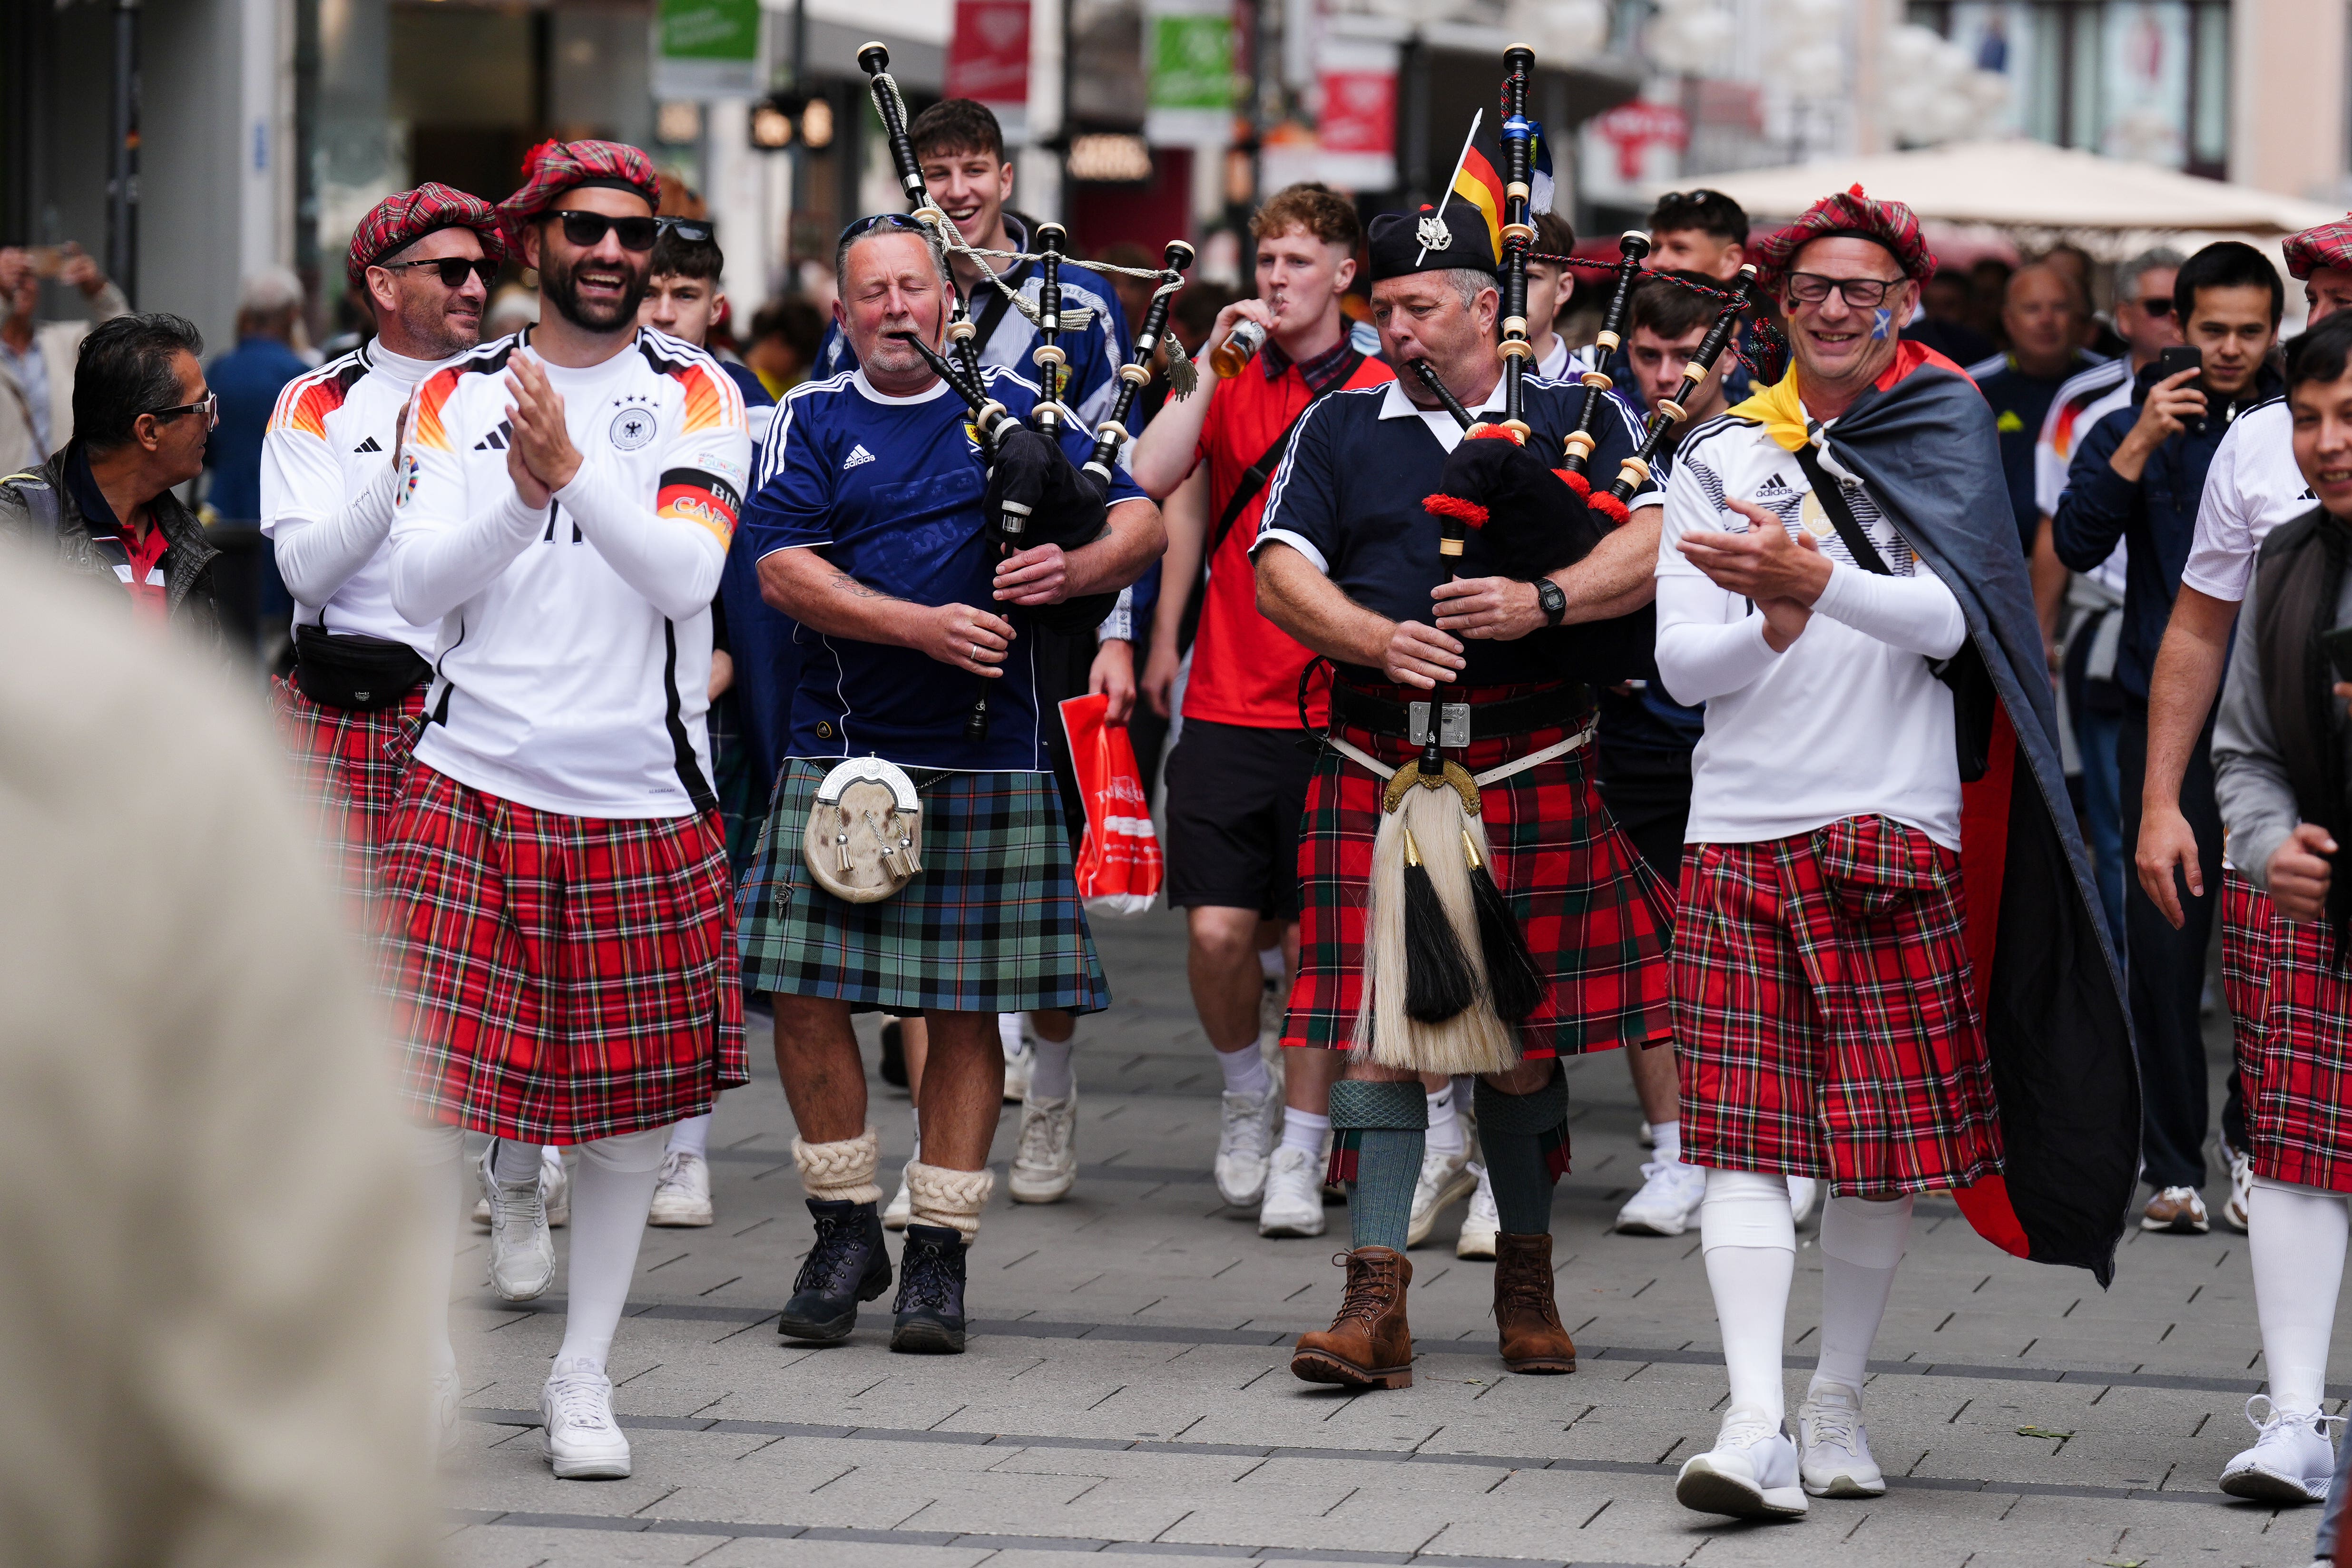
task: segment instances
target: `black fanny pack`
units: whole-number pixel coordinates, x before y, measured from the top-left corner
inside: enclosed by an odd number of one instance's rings
[[[294,629],[297,660],[293,679],[304,696],[321,706],[371,711],[394,705],[432,674],[430,665],[405,643],[362,636],[333,636],[318,626],[298,624]]]

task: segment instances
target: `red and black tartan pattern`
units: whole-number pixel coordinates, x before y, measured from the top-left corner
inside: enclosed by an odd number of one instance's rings
[[[1875,1196],[1970,1185],[2001,1168],[1998,1112],[1967,949],[1959,857],[1916,830],[1876,816],[1844,819],[1811,833],[1768,842],[1694,846],[1685,860],[1673,970],[1684,1159],[1701,1167],[1826,1178],[1837,1194]]]
[[[2344,220],[2322,225],[2289,237],[2283,244],[2284,258],[2289,275],[2299,280],[2306,280],[2319,268],[2352,269],[2352,214]]]
[[[2249,1105],[2261,1064],[2261,1043],[2268,1011],[2272,936],[2275,910],[2270,896],[2234,868],[2223,867],[2221,945],[2224,1000],[2231,1015],[2236,1063]]]
[[[382,848],[407,767],[411,723],[422,714],[425,687],[421,683],[396,704],[374,710],[344,710],[315,703],[285,678],[272,678],[272,710],[281,741],[296,763],[298,787],[311,810],[314,838],[337,889],[358,902],[362,927],[373,931],[377,923],[373,904],[379,891]]]
[[[593,819],[545,812],[470,788],[413,762],[387,842],[383,867],[384,980],[404,1043],[402,1098],[416,1115],[496,1136],[562,1146],[668,1125],[710,1110],[719,1090],[749,1082],[727,866],[719,814],[657,819]]]
[[[1871,236],[1885,247],[1912,280],[1922,283],[1934,277],[1938,260],[1927,247],[1917,215],[1904,203],[1869,198],[1859,183],[1815,203],[1793,223],[1753,244],[1748,254],[1769,281],[1776,282],[1807,242],[1824,236],[1848,231]]]
[[[1523,1056],[1534,1059],[1663,1040],[1671,1033],[1665,952],[1674,921],[1673,891],[1641,858],[1605,808],[1593,777],[1591,747],[1588,745],[1481,789],[1481,815],[1491,848],[1490,868],[1517,916],[1538,967],[1551,979],[1549,997],[1518,1029]],[[1285,1027],[1285,1046],[1348,1049],[1361,999],[1366,906],[1383,784],[1360,764],[1327,746],[1310,781],[1297,859],[1301,895],[1300,958]],[[1449,755],[1476,774],[1554,743],[1582,727],[1578,725],[1483,741]],[[1339,737],[1388,764],[1419,755],[1405,741],[1342,726]],[[1490,702],[1543,689],[1536,685],[1446,690],[1444,700]],[[1429,695],[1393,686],[1368,689],[1392,701],[1418,700]]]
[[[389,195],[373,206],[352,231],[346,259],[347,278],[354,292],[365,292],[365,269],[429,234],[446,227],[464,226],[474,230],[488,259],[503,261],[508,252],[498,211],[478,196],[429,181],[412,190]]]
[[[2224,872],[2224,966],[2232,1014],[2255,1020],[2237,1029],[2237,1048],[2252,1169],[2265,1179],[2352,1194],[2352,964],[2337,954],[2335,937],[2326,921],[2294,921],[2279,915],[2268,896],[2235,872]]]

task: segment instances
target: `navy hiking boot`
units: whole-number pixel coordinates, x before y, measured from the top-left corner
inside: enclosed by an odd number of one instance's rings
[[[965,1244],[960,1231],[945,1226],[909,1225],[906,1231],[901,1263],[901,1279],[890,1350],[911,1353],[961,1353],[965,1347],[964,1289],[966,1280]]]
[[[875,1300],[891,1284],[892,1273],[877,1205],[810,1199],[806,1202],[815,1224],[815,1237],[794,1282],[793,1292],[780,1314],[778,1331],[784,1337],[825,1343],[845,1341],[855,1328],[858,1302]]]

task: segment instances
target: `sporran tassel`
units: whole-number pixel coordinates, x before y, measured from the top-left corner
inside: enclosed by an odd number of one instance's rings
[[[1485,853],[1471,829],[1465,827],[1462,838],[1490,997],[1496,1016],[1507,1023],[1521,1024],[1541,1007],[1547,986],[1527,944],[1521,926],[1488,868]]]

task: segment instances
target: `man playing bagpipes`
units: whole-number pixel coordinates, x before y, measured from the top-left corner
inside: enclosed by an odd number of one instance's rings
[[[793,1338],[836,1342],[851,1332],[857,1306],[889,1285],[865,1077],[850,1020],[853,1007],[922,1014],[930,1030],[921,1095],[921,1159],[907,1166],[910,1208],[893,1349],[953,1352],[963,1346],[964,1253],[992,1184],[987,1163],[1005,1073],[995,1015],[1034,1008],[1100,1011],[1110,999],[1075,887],[1072,853],[1045,745],[1032,651],[1034,627],[1057,610],[1099,619],[1109,596],[1156,560],[1165,542],[1156,509],[1114,465],[1103,488],[1076,472],[1094,450],[1094,433],[1065,420],[1056,441],[1018,422],[1039,402],[1037,386],[1003,368],[984,366],[979,387],[950,385],[935,369],[949,314],[948,258],[938,237],[915,218],[889,213],[852,225],[836,247],[837,319],[862,368],[793,389],[763,445],[744,515],[766,599],[818,638],[804,662],[786,755],[754,864],[740,891],[747,985],[773,994],[778,1068],[801,1134],[793,1148],[817,1233],[779,1328]],[[1037,483],[1019,501],[1027,538],[1053,541],[1000,556],[1001,515],[1016,502],[1007,474],[1023,464]]]
[[[1405,1244],[1428,1110],[1416,1071],[1478,1073],[1477,1117],[1500,1221],[1494,1295],[1505,1363],[1517,1372],[1571,1372],[1575,1351],[1554,1306],[1549,1228],[1551,1188],[1567,1163],[1566,1092],[1554,1057],[1662,1039],[1669,1033],[1665,965],[1671,896],[1607,816],[1588,765],[1592,699],[1557,642],[1647,604],[1658,519],[1655,491],[1635,489],[1632,521],[1613,529],[1552,470],[1584,406],[1584,388],[1532,379],[1512,389],[1498,350],[1497,231],[1465,200],[1374,220],[1369,238],[1373,310],[1398,381],[1329,394],[1307,413],[1274,479],[1254,552],[1260,606],[1280,627],[1337,665],[1328,742],[1310,784],[1300,852],[1301,956],[1284,1044],[1352,1053],[1330,1098],[1335,1176],[1349,1183],[1353,1235],[1344,1301],[1331,1330],[1302,1337],[1291,1365],[1301,1379],[1361,1387],[1403,1387],[1411,1383]],[[1599,397],[1594,471],[1615,474],[1633,447],[1629,423],[1614,400]],[[1530,426],[1524,448],[1497,425],[1472,441],[1446,400]]]
[[[1822,202],[1757,252],[1780,286],[1794,365],[1785,378],[1687,436],[1676,451],[1657,567],[1657,668],[1676,700],[1704,703],[1674,942],[1674,1005],[1685,1157],[1708,1170],[1699,1224],[1729,1373],[1729,1402],[1715,1447],[1684,1465],[1676,1496],[1689,1509],[1743,1517],[1798,1517],[1812,1496],[1868,1499],[1886,1489],[1860,1419],[1867,1359],[1904,1247],[1915,1193],[1951,1189],[1977,1230],[2016,1255],[2110,1273],[2137,1167],[2138,1094],[2120,985],[2062,775],[2049,682],[1989,408],[1951,362],[1899,336],[1934,262],[1909,209],[1855,189]],[[1782,1431],[1784,1323],[1796,1257],[1786,1177],[1826,1180],[1820,1354],[1793,1440]]]

